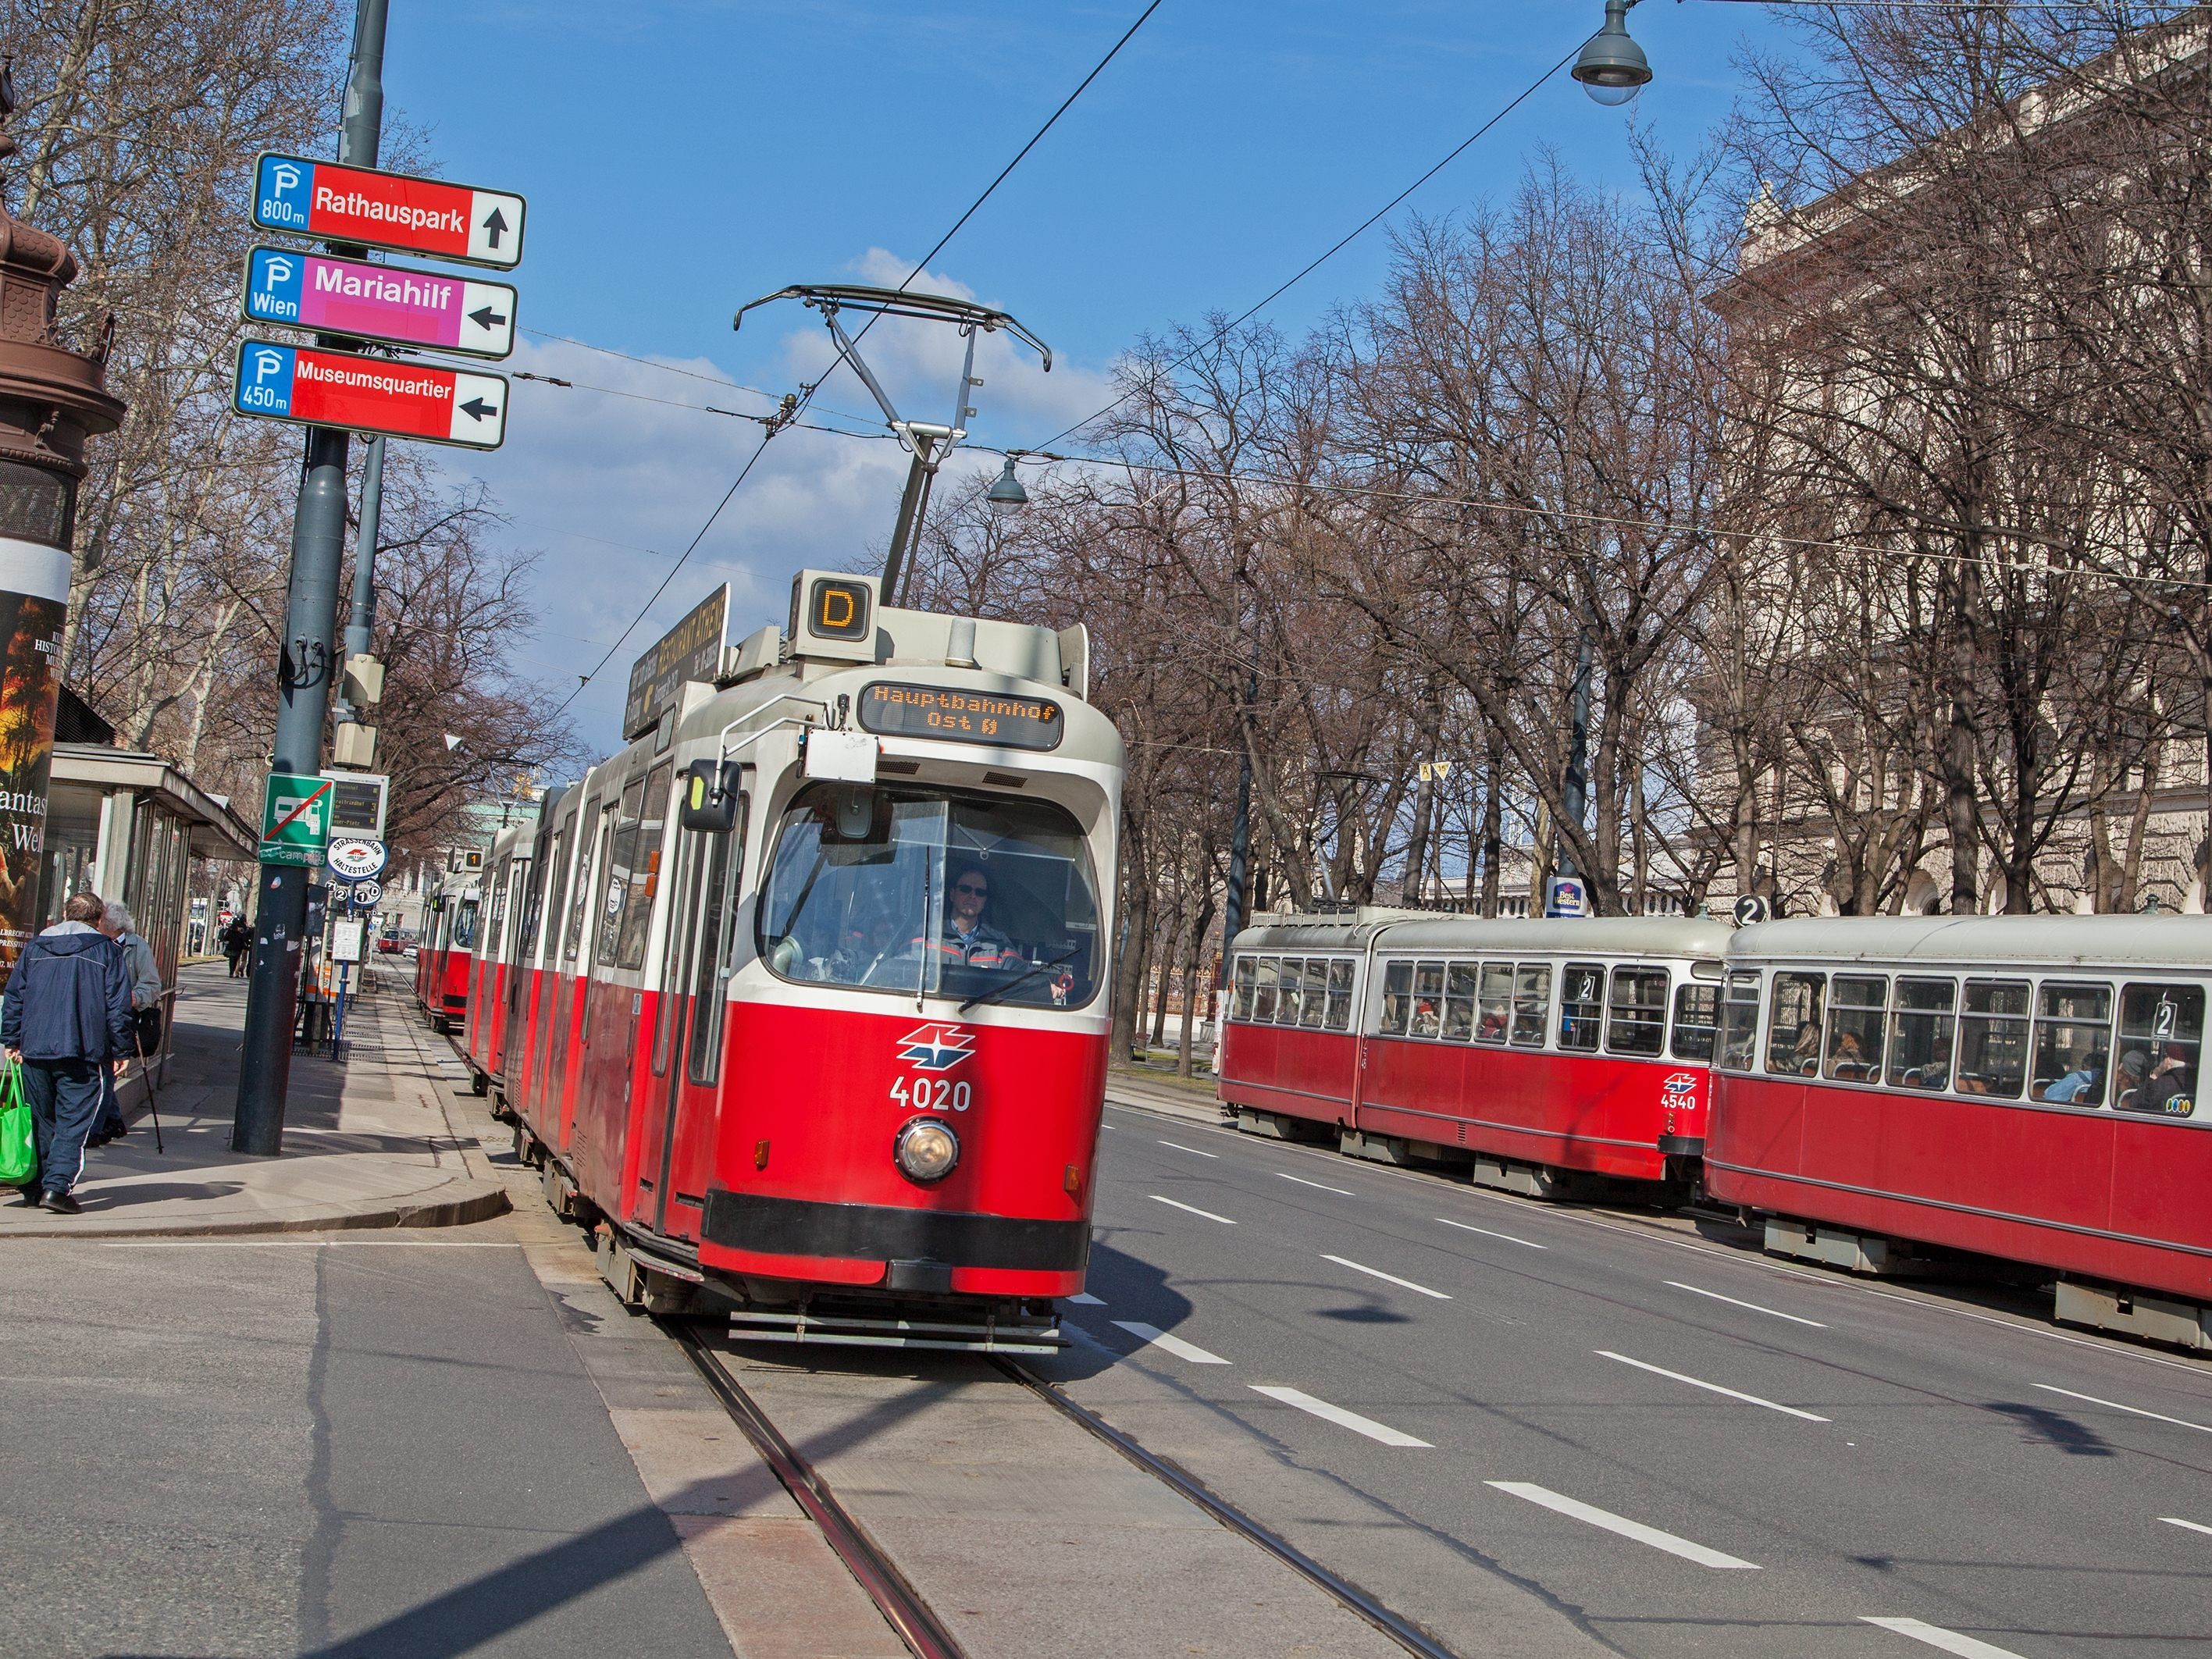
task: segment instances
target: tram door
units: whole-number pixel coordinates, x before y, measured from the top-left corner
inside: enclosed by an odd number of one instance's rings
[[[581,1040],[570,1041],[577,1006],[588,994],[586,973],[591,947],[589,923],[595,909],[594,893],[605,865],[615,824],[615,803],[608,801],[602,807],[590,803],[579,820],[580,850],[580,864],[561,951],[562,985],[556,1003],[550,1053],[552,1069],[549,1075],[548,1118],[554,1129],[557,1146],[566,1152],[576,1098],[581,1086]]]
[[[535,1045],[526,1084],[525,1104],[529,1112],[537,1113],[550,1098],[546,1075],[551,1048],[551,1028],[558,976],[558,952],[565,924],[570,873],[567,857],[571,834],[566,826],[555,834],[544,876],[537,927],[544,938],[534,1015],[530,1028]]]
[[[676,1232],[696,1238],[702,1194],[678,1191],[685,1164],[678,1153],[711,1135],[727,969],[726,935],[736,872],[742,870],[748,799],[741,795],[735,830],[722,834],[676,832],[676,860],[652,1049],[651,1104],[641,1127],[640,1185],[650,1188],[650,1198],[638,1206],[658,1233],[670,1233],[672,1204],[695,1212],[677,1218]]]

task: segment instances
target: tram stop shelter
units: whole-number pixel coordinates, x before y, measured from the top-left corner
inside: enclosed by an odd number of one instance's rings
[[[123,1082],[126,1105],[132,1098],[131,1085],[157,1086],[165,1080],[177,986],[189,908],[189,878],[194,860],[250,860],[257,854],[258,832],[224,798],[205,792],[179,767],[159,755],[118,747],[114,731],[65,687],[58,714],[40,873],[40,927],[56,922],[70,895],[87,889],[125,903],[154,953],[163,986],[161,1049],[143,1068],[134,1060]]]

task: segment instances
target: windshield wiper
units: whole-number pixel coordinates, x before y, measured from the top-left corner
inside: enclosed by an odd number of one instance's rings
[[[1003,985],[980,993],[962,1004],[957,1012],[963,1013],[978,1004],[996,1001],[1041,974],[1064,964],[1084,949],[1079,944],[1052,961],[1034,965],[1026,972]]]

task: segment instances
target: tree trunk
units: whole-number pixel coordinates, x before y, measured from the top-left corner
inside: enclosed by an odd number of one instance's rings
[[[1503,803],[1506,742],[1504,729],[1493,722],[1489,725],[1481,837],[1482,877],[1480,914],[1488,919],[1498,915],[1501,878]]]

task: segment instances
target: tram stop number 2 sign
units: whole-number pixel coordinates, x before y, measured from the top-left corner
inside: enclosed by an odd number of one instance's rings
[[[322,865],[330,833],[333,782],[325,777],[271,774],[266,783],[258,862],[314,867]]]

